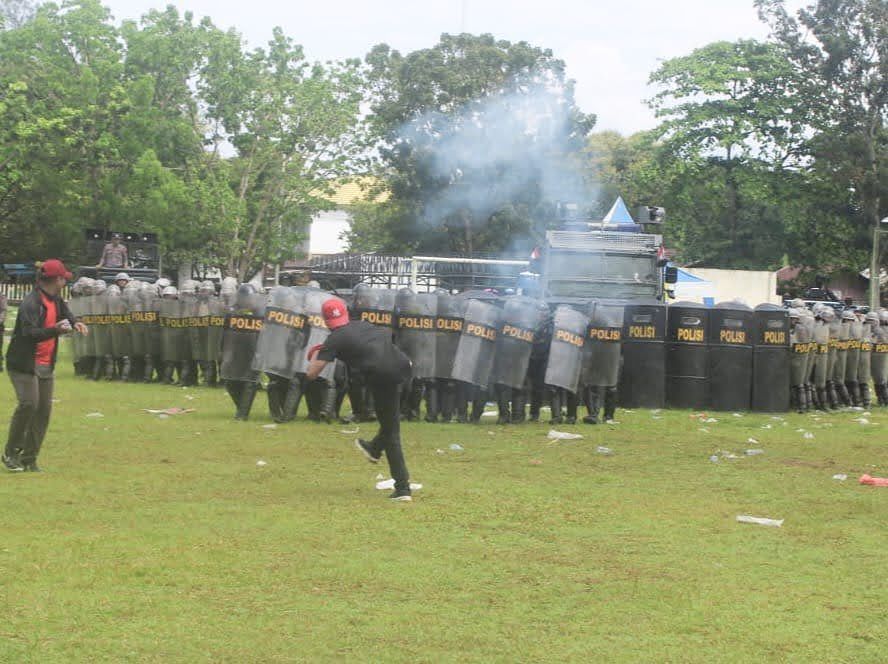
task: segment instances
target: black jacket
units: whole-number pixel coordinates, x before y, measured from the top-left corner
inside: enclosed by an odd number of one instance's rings
[[[47,311],[41,299],[39,289],[35,289],[24,298],[19,306],[18,315],[6,356],[8,370],[34,375],[36,347],[38,343],[60,335],[59,329],[44,327]],[[52,298],[57,306],[57,322],[67,318],[72,325],[77,321],[60,297]],[[50,365],[55,366],[58,344],[56,345]]]

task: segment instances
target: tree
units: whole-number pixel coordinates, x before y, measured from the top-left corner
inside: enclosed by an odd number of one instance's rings
[[[373,126],[380,140],[381,170],[393,195],[390,201],[359,220],[360,232],[351,233],[352,245],[361,248],[432,251],[500,251],[534,243],[533,233],[545,227],[551,208],[546,199],[556,196],[570,200],[584,193],[573,160],[595,120],[575,107],[572,82],[565,78],[564,64],[548,51],[527,44],[496,40],[490,35],[443,35],[436,46],[403,55],[385,45],[375,46],[367,57]],[[399,229],[396,234],[368,231],[375,224],[389,224]],[[371,237],[377,246],[361,245]]]
[[[0,30],[15,29],[20,27],[26,23],[34,17],[36,9],[33,3],[26,0],[0,0]]]
[[[882,0],[819,0],[793,17],[787,11],[783,0],[755,0],[760,16],[771,27],[772,37],[786,61],[805,74],[793,101],[805,114],[805,124],[813,129],[812,138],[805,143],[806,153],[813,158],[813,168],[851,193],[852,220],[856,220],[860,228],[878,231],[880,219],[888,212],[885,193],[888,167],[888,50],[888,5]],[[879,253],[873,250],[872,270],[878,274]],[[874,296],[878,301],[878,280],[874,279]],[[873,235],[878,246],[878,232]]]
[[[322,65],[306,61],[302,49],[276,28],[267,49],[244,50],[239,34],[231,32],[212,42],[199,89],[207,105],[206,116],[210,124],[213,149],[209,168],[220,169],[221,147],[230,144],[237,156],[227,160],[233,196],[221,211],[226,230],[224,251],[227,271],[242,278],[265,262],[276,262],[292,252],[314,213],[330,205],[324,197],[334,180],[356,170],[367,145],[360,123],[361,79],[358,61]]]

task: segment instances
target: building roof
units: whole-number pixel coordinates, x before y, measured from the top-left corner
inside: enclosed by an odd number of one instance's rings
[[[332,183],[333,191],[329,194],[321,194],[321,196],[339,206],[346,206],[361,202],[368,202],[381,203],[387,201],[390,197],[390,192],[384,188],[372,200],[368,199],[371,189],[377,189],[380,185],[384,186],[379,179],[371,176],[366,176],[336,183]]]

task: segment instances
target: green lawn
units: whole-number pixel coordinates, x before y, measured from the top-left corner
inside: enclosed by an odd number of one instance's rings
[[[350,426],[297,423],[270,429],[264,395],[259,395],[251,422],[235,423],[224,391],[90,382],[72,378],[68,362],[60,368],[54,417],[41,460],[45,473],[0,476],[0,496],[6,515],[0,548],[4,618],[0,627],[0,662],[264,662],[323,661],[514,662],[518,661],[885,662],[888,490],[857,485],[859,474],[888,475],[888,416],[874,411],[867,426],[853,421],[860,413],[808,416],[715,415],[719,422],[701,423],[686,412],[619,412],[619,425],[558,427],[583,434],[583,440],[550,444],[545,424],[513,427],[405,424],[403,441],[414,480],[425,484],[412,504],[390,504],[373,483],[384,467],[369,466],[351,447]],[[786,518],[782,529],[738,524],[737,514]],[[6,378],[0,379],[0,426],[6,427],[14,400]],[[192,414],[160,420],[140,408],[194,407]],[[765,455],[710,462],[719,449],[742,455],[746,448],[763,448]],[[611,457],[595,453],[600,444],[614,449]]]

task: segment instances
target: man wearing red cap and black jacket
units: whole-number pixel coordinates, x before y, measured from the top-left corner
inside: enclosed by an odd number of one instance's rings
[[[18,405],[11,419],[8,439],[2,460],[8,470],[14,472],[26,471],[40,472],[36,462],[50,419],[53,388],[53,372],[57,354],[59,337],[76,330],[80,334],[87,334],[87,326],[76,320],[60,297],[60,293],[71,276],[61,261],[50,259],[40,266],[37,278],[37,287],[22,300],[7,353],[7,370],[18,400]]]
[[[392,476],[395,481],[395,490],[389,498],[396,501],[412,501],[408,471],[401,447],[399,413],[401,384],[411,375],[411,365],[406,355],[393,344],[390,330],[362,321],[350,322],[346,305],[343,301],[335,298],[324,302],[322,309],[324,319],[331,332],[322,345],[312,348],[309,352],[310,359],[317,354],[312,360],[306,375],[308,380],[314,380],[329,361],[339,360],[363,374],[374,399],[380,430],[372,441],[356,440],[355,445],[371,463],[377,463],[385,452]]]

